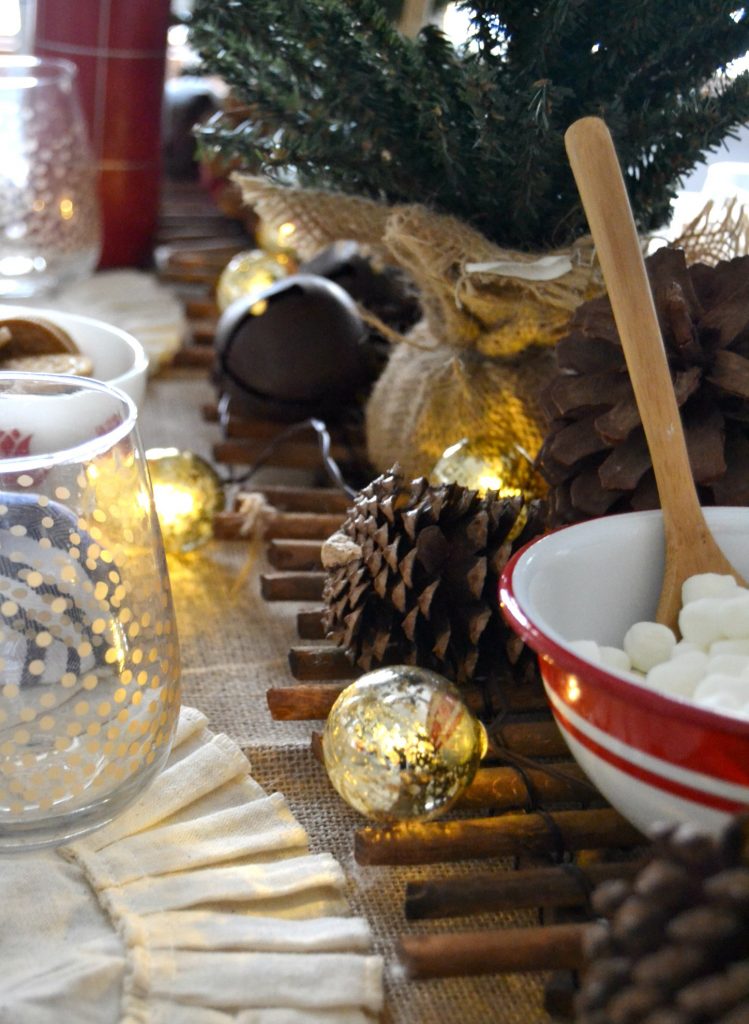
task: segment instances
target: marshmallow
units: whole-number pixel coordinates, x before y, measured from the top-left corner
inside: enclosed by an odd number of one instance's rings
[[[717,693],[724,697],[735,707],[741,706],[749,700],[749,680],[743,678],[721,673],[709,672],[696,687],[694,693],[695,701],[701,702],[705,699],[714,697]]]
[[[734,714],[743,706],[739,697],[736,695],[726,691],[718,691],[708,695],[699,697],[695,696],[693,701],[701,707],[718,712]]]
[[[677,657],[683,654],[697,652],[704,652],[705,648],[693,642],[684,640],[678,641],[672,653],[672,657]]]
[[[647,683],[655,689],[672,695],[690,699],[693,695],[696,687],[704,677],[708,661],[708,656],[704,652],[698,651],[691,653],[685,653],[678,657],[654,666],[647,674]]]
[[[707,659],[707,665],[706,674],[715,674],[715,673],[737,677],[742,675],[749,666],[749,656],[738,654],[722,653],[724,654],[710,654]]]
[[[596,664],[601,663],[600,650],[599,646],[595,641],[587,640],[576,640],[569,643],[570,649],[580,657]]]
[[[733,576],[713,573],[704,573],[691,576],[682,584],[682,606],[702,598],[723,597],[734,597],[739,587]]]
[[[722,618],[725,602],[725,598],[709,597],[701,597],[684,606],[680,611],[678,622],[682,638],[702,646],[706,646],[723,637],[722,626]]]
[[[599,651],[601,663],[606,667],[614,670],[628,672],[631,668],[631,661],[629,655],[622,649],[610,646],[600,646]]]
[[[669,659],[676,644],[676,638],[674,634],[666,625],[644,621],[633,624],[625,635],[623,645],[625,651],[630,659],[632,667],[646,673],[656,665]]]
[[[716,641],[710,644],[708,651],[711,656],[721,654],[730,654],[745,655],[749,656],[749,640],[729,640],[725,639]]]
[[[723,635],[729,639],[749,639],[749,592],[743,591],[737,596],[730,598],[724,599],[723,607],[721,615],[721,626]]]

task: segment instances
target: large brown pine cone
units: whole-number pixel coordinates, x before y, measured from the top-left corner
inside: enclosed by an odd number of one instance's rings
[[[713,268],[700,263],[687,267],[683,251],[665,247],[646,259],[646,264],[685,430],[692,468],[702,505],[749,505],[749,256],[719,263]],[[573,316],[569,333],[556,346],[559,374],[545,393],[545,404],[550,423],[539,457],[539,469],[550,485],[550,522],[554,525],[608,513],[659,506],[651,462],[608,298],[604,296],[583,304]]]
[[[576,1024],[746,1024],[749,1020],[749,863],[747,845],[747,819],[738,817],[718,840],[685,826],[663,829],[656,838],[649,863],[630,881],[617,880],[601,884],[593,893],[593,909],[603,918],[587,931],[587,959],[576,1004]]]
[[[324,627],[327,635],[350,652],[356,664],[366,671],[384,664],[408,663],[435,670],[456,683],[538,680],[535,658],[506,627],[498,607],[497,589],[499,574],[513,551],[544,529],[545,508],[538,500],[526,505],[519,498],[500,498],[494,491],[483,496],[455,483],[432,486],[423,477],[407,483],[397,466],[374,480],[357,496],[341,528],[323,547],[323,560],[328,570],[324,591]]]

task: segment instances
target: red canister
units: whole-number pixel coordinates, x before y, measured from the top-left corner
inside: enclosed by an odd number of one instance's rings
[[[161,171],[161,115],[166,55],[166,38],[169,21],[169,0],[37,0],[35,51],[40,55],[64,57],[78,66],[80,95],[98,165],[103,234],[101,267],[136,266],[146,263],[150,255],[158,214]]]

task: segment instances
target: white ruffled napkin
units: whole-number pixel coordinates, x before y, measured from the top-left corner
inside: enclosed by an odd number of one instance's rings
[[[0,981],[0,1019],[7,1008],[15,1024],[49,1024],[53,1021],[149,1024],[370,1024],[382,1008],[382,959],[370,954],[371,935],[366,921],[348,916],[342,869],[328,853],[309,854],[306,833],[295,820],[281,794],[267,795],[250,775],[247,759],[228,737],[211,733],[201,712],[188,708],[183,710],[168,765],[142,797],[111,824],[56,852],[19,860],[0,883],[8,930],[24,920],[10,977]],[[73,905],[86,883],[111,923]],[[34,940],[34,898],[44,901],[42,944]],[[76,865],[82,872],[77,892],[73,872]],[[29,888],[37,864],[36,896]],[[122,943],[112,943],[112,924]],[[65,939],[76,942],[66,955]]]

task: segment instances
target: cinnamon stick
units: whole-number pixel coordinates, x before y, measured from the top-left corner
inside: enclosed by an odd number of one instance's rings
[[[310,685],[301,683],[293,686],[271,687],[266,691],[266,699],[272,718],[277,721],[325,720],[335,700],[344,687],[335,683]]]
[[[304,681],[311,680],[321,681],[351,680],[360,674],[360,670],[354,667],[351,660],[343,648],[323,645],[307,647],[291,646],[289,653],[289,663],[293,678]],[[331,692],[324,688],[326,692]]]
[[[433,935],[409,935],[400,937],[398,948],[399,957],[410,978],[428,978],[497,973],[540,971],[564,968],[575,969],[582,964],[582,939],[586,925],[576,923],[544,926]]]
[[[550,804],[589,801],[598,795],[585,774],[573,761],[554,763],[553,770],[530,767],[521,771],[514,767],[486,767],[479,770],[470,786],[465,791],[459,803],[465,809],[488,807],[504,810],[522,808],[535,804],[546,807]]]
[[[314,640],[323,639],[325,635],[322,618],[322,609],[311,609],[309,610],[301,610],[297,616],[297,632],[300,639],[309,640]]]
[[[205,298],[193,298],[188,300],[184,303],[186,316],[190,319],[203,319],[216,321],[220,313],[217,303],[213,299]],[[215,413],[217,407],[213,402],[213,408]]]
[[[261,593],[264,599],[270,601],[284,600],[301,601],[319,601],[322,595],[325,576],[322,572],[300,571],[298,572],[262,573],[260,577],[260,583]]]
[[[192,340],[196,345],[211,346],[214,340],[216,327],[216,320],[204,318],[200,319],[191,319],[189,322],[189,329]]]
[[[642,865],[641,861],[634,860],[592,864],[582,868],[571,865],[510,870],[463,878],[440,879],[406,883],[404,911],[408,920],[432,919],[537,907],[567,907],[584,905],[592,888],[606,880],[632,877]]]
[[[310,513],[300,512],[280,512],[274,517],[266,535],[268,538],[311,539],[324,540],[337,530],[341,523],[341,516],[335,513],[315,512]]]
[[[317,468],[322,466],[322,458],[319,446],[316,442],[294,440],[290,439],[279,444],[273,455],[273,465],[295,468]],[[267,443],[248,439],[242,440],[229,440],[215,444],[213,448],[214,459],[221,462],[252,465],[264,451]],[[340,462],[351,461],[352,457],[363,464],[366,460],[366,453],[360,445],[351,447],[332,441],[331,450],[332,457]]]
[[[266,485],[259,489],[270,503],[279,510],[286,511],[340,513],[341,517],[352,504],[352,499],[344,492],[333,488],[323,487],[312,487],[306,488],[277,485]]]
[[[272,538],[267,547],[267,559],[273,567],[280,570],[300,570],[311,571],[320,569],[320,563],[321,542],[313,540],[297,540],[285,538]]]
[[[323,541],[338,529],[341,523],[342,517],[333,513],[279,512],[271,519],[265,534],[266,538],[311,539]],[[214,518],[214,535],[220,539],[245,539],[241,532],[245,522],[244,517],[234,510],[217,514]]]
[[[196,367],[207,368],[213,365],[214,357],[214,353],[212,348],[206,346],[188,345],[178,350],[175,354],[172,363],[175,367]]]
[[[525,753],[526,737],[531,735],[534,753],[527,756],[542,757],[562,757],[568,755],[569,749],[556,724],[551,718],[540,721],[532,722],[505,722],[490,741],[487,757],[502,759],[505,750],[521,753]],[[515,707],[508,700],[508,707]],[[548,711],[548,704],[544,710]]]
[[[421,864],[468,859],[499,858],[523,854],[538,855],[604,847],[632,847],[644,842],[642,835],[613,809],[605,808],[555,812],[551,814],[507,814],[500,817],[365,827],[355,833],[354,851],[357,862],[364,865],[405,864]]]

